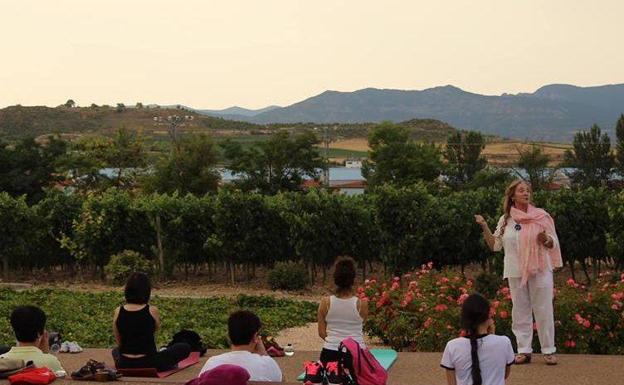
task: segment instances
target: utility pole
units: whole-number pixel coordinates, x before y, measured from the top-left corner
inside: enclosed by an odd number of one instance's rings
[[[330,183],[329,166],[329,145],[332,140],[330,129],[328,126],[324,126],[321,128],[323,135],[322,133],[323,149],[324,166],[323,175],[323,182],[328,188]],[[319,130],[318,127],[314,127],[315,132]],[[335,126],[332,130],[336,130]]]
[[[193,115],[186,115],[182,116],[178,115],[170,115],[165,118],[158,116],[154,116],[153,120],[158,124],[168,122],[169,126],[168,131],[177,152],[179,153],[180,149],[180,144],[178,138],[178,128],[183,125],[185,121],[193,120]]]

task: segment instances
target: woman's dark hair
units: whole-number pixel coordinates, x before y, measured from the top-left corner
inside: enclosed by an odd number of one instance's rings
[[[339,257],[336,261],[334,267],[334,282],[337,287],[337,293],[340,294],[349,292],[352,288],[355,279],[356,273],[356,268],[355,261],[350,257]]]
[[[126,283],[124,294],[127,303],[138,304],[148,304],[151,294],[151,283],[149,277],[144,273],[136,272],[131,274]]]
[[[471,348],[472,367],[471,370],[473,385],[482,385],[482,379],[478,356],[477,344],[478,332],[478,327],[490,318],[489,312],[490,310],[490,304],[482,295],[475,293],[467,297],[462,306],[461,317],[462,328],[466,331],[467,336],[470,340]]]

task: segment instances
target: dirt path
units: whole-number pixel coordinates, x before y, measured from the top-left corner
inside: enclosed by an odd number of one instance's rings
[[[285,298],[295,300],[304,300],[317,302],[324,295],[330,292],[322,286],[315,286],[304,291],[300,292],[289,292],[277,290],[271,290],[265,287],[247,284],[234,286],[222,284],[198,284],[194,282],[187,284],[176,282],[171,284],[166,283],[160,284],[153,289],[152,294],[157,296],[173,298],[199,298],[222,297],[233,297],[241,294],[254,295],[268,295],[280,298]],[[118,286],[114,286],[98,283],[55,282],[57,283],[0,283],[0,287],[8,287],[17,290],[42,289],[50,288],[57,289],[66,289],[71,287],[71,290],[83,292],[104,292],[113,291],[122,292],[124,287]]]
[[[293,344],[295,350],[304,351],[320,351],[322,347],[323,342],[318,335],[318,324],[316,323],[311,323],[305,326],[281,330],[278,335],[275,337],[277,342],[282,346],[284,346],[289,343]],[[365,336],[365,341],[368,347],[383,347],[380,341]]]

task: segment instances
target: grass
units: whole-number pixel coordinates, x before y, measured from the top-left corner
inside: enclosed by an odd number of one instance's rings
[[[257,313],[263,323],[265,331],[273,335],[282,329],[304,325],[315,320],[317,306],[314,302],[278,299],[268,296],[253,296],[242,295],[232,298],[221,297],[209,298],[168,298],[156,297],[150,302],[159,308],[162,320],[162,328],[157,335],[157,345],[161,346],[169,342],[174,334],[181,329],[192,329],[199,333],[205,343],[211,348],[224,348],[228,346],[226,321],[230,312],[239,309],[248,309]],[[16,306],[29,304],[41,307],[48,316],[47,330],[60,332],[64,339],[78,342],[82,347],[109,348],[115,344],[112,332],[112,317],[114,309],[123,303],[122,293],[112,292],[88,293],[57,289],[18,291],[7,289],[0,289],[0,344],[13,345],[15,340],[9,321],[10,313]]]

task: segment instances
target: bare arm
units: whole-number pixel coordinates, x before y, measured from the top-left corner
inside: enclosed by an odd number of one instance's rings
[[[366,321],[368,314],[369,309],[369,305],[368,300],[366,300],[358,299],[358,311],[364,323]]]
[[[445,369],[446,375],[447,385],[457,385],[455,374],[455,371]]]
[[[114,312],[113,323],[113,331],[115,339],[116,342],[118,347],[121,345],[121,339],[119,331],[117,327],[116,322],[118,318],[119,312],[119,308],[116,308]]]
[[[320,338],[324,340],[327,336],[327,327],[326,318],[329,308],[329,303],[328,298],[323,298],[319,305],[317,317],[318,325],[318,333]]]
[[[475,215],[475,220],[477,224],[479,224],[482,229],[484,239],[489,249],[493,251],[494,250],[495,238],[490,229],[487,223],[484,218],[480,215]]]
[[[150,306],[149,311],[150,309],[150,314],[151,314],[155,321],[155,330],[157,331],[159,330],[161,325],[161,321],[159,312],[158,308],[154,306]]]
[[[254,349],[254,353],[258,354],[261,356],[268,356],[266,349],[262,341],[262,338],[257,333],[254,337],[255,342],[256,344]]]

